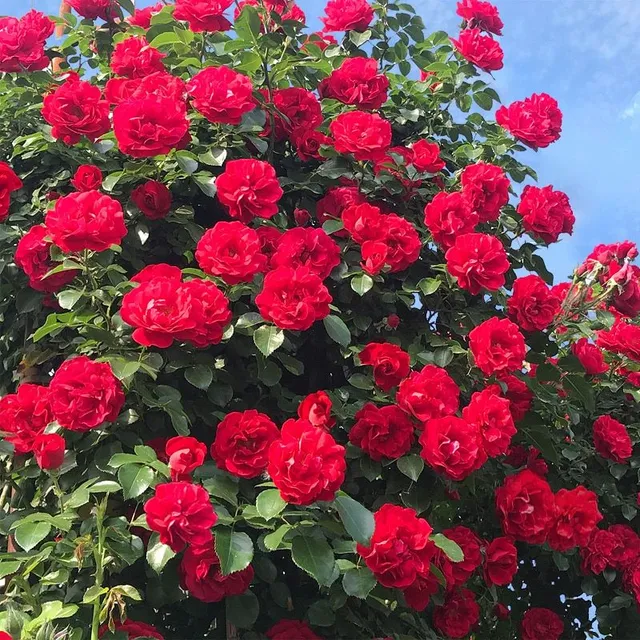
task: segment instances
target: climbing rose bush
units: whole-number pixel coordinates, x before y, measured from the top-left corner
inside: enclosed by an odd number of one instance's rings
[[[498,40],[506,26],[494,6],[482,0],[457,1],[461,32],[426,34],[422,19],[405,3],[330,0],[322,10],[322,32],[311,33],[293,0],[178,0],[135,9],[131,0],[70,0],[70,12],[53,20],[36,11],[0,19],[0,337],[0,639],[5,640],[228,640],[443,639],[545,640],[636,637],[640,599],[640,546],[638,508],[640,365],[640,280],[636,246],[628,240],[597,246],[573,272],[556,282],[543,263],[544,248],[569,236],[579,219],[568,194],[538,180],[519,155],[529,148],[543,150],[562,136],[562,108],[543,90],[503,106],[489,75],[510,64]]]

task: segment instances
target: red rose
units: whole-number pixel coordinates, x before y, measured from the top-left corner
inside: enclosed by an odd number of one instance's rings
[[[603,285],[605,281],[623,267],[621,265],[635,259],[638,255],[638,250],[636,244],[630,241],[625,241],[617,243],[597,245],[587,257],[584,262],[577,270],[578,274],[581,275],[587,271],[598,270],[599,274],[599,280]],[[604,270],[600,267],[608,267]]]
[[[627,525],[618,524],[610,526],[608,531],[616,536],[619,542],[613,549],[610,558],[610,563],[616,570],[623,570],[634,560],[640,555],[640,538],[636,532]]]
[[[332,142],[331,138],[320,131],[298,128],[292,135],[292,142],[301,161],[306,162],[314,159],[322,161],[323,157],[320,152],[321,145],[331,146]]]
[[[446,167],[445,163],[440,157],[440,148],[438,144],[434,142],[430,142],[426,140],[419,140],[411,146],[412,156],[412,163],[416,170],[422,173],[437,173]]]
[[[187,90],[190,96],[193,107],[204,116],[209,122],[236,125],[240,124],[243,115],[257,107],[253,95],[253,85],[250,78],[225,66],[218,67],[208,67],[197,73],[187,84]]]
[[[476,424],[480,429],[484,450],[489,457],[494,457],[505,454],[511,442],[512,438],[517,432],[510,409],[510,401],[500,396],[500,386],[492,385],[482,391],[474,393],[469,404],[463,411],[463,417],[467,422]]]
[[[399,326],[401,322],[400,317],[396,314],[390,314],[386,319],[386,323],[387,327],[393,330],[397,329]]]
[[[483,568],[484,578],[487,585],[507,586],[511,583],[517,571],[518,567],[517,549],[510,538],[502,537],[497,537],[485,547],[485,555]]]
[[[270,94],[265,90],[261,91],[266,106],[270,108],[271,116],[268,114],[263,135],[271,136],[272,117],[275,130],[275,139],[282,140],[290,138],[300,130],[315,130],[323,121],[321,104],[315,94],[305,89],[296,87],[277,89]]]
[[[309,34],[300,49],[306,53],[310,53],[310,49],[307,45],[312,45],[316,47],[321,51],[325,51],[328,47],[337,45],[338,43],[335,37],[329,34],[320,31]]]
[[[114,631],[117,633],[122,633],[126,635],[127,640],[136,640],[139,638],[152,638],[156,640],[164,640],[163,636],[158,632],[156,628],[149,624],[131,620],[127,620],[123,622],[116,618],[114,622]],[[108,624],[104,624],[99,631],[99,638],[109,632]]]
[[[533,394],[526,383],[513,375],[501,373],[499,377],[500,382],[506,387],[506,391],[502,394],[510,401],[510,410],[515,422],[522,420],[530,408],[533,400]]]
[[[353,240],[357,243],[361,245],[369,241],[378,241],[382,242],[385,235],[384,223],[386,219],[379,208],[368,203],[364,202],[348,206],[342,210],[341,215],[344,227]]]
[[[360,264],[363,270],[370,275],[376,275],[381,273],[387,263],[389,249],[386,243],[382,242],[367,241],[362,244],[361,249],[362,260]]]
[[[383,217],[382,221],[384,232],[383,241],[387,248],[387,253],[385,261],[389,268],[389,273],[395,273],[405,269],[418,260],[422,248],[422,244],[418,233],[414,226],[407,220],[395,214],[388,214]]]
[[[623,583],[625,590],[632,594],[636,601],[636,605],[640,606],[640,557],[636,557],[629,566],[625,568],[623,576]]]
[[[7,17],[0,18],[0,71],[5,73],[43,70],[51,63],[45,52],[45,43],[48,37],[52,35],[55,24],[40,11],[31,10],[21,18]]]
[[[337,115],[329,125],[336,151],[342,154],[352,154],[357,161],[375,160],[381,157],[391,145],[392,132],[390,123],[379,115],[360,111],[353,111]]]
[[[231,474],[243,478],[255,478],[262,474],[267,468],[269,446],[279,438],[280,432],[271,419],[266,415],[252,409],[241,412],[234,412],[227,414],[217,426],[215,439],[211,447],[211,455],[219,469],[226,471]]]
[[[42,112],[43,117],[52,127],[51,135],[69,145],[77,144],[83,136],[92,142],[110,130],[109,111],[109,103],[102,98],[100,89],[87,82],[72,77],[59,86],[56,90],[48,94],[44,98]]]
[[[10,194],[14,191],[21,189],[24,186],[21,180],[6,162],[0,162],[0,222],[4,221],[8,216],[10,204]]]
[[[521,101],[517,101],[508,106],[500,106],[495,115],[497,123],[508,131],[519,140],[533,149],[545,148],[560,138],[562,127],[562,113],[558,106],[557,101],[547,94],[543,93],[534,95]]]
[[[433,618],[433,625],[438,632],[450,638],[465,638],[479,622],[480,608],[476,602],[474,593],[468,589],[460,588],[447,593],[443,605],[435,607]]]
[[[372,403],[367,403],[355,415],[356,422],[349,432],[349,441],[363,450],[374,460],[379,461],[385,458],[394,460],[410,452],[414,437],[414,426],[412,422],[400,408],[394,405],[378,407]]]
[[[196,306],[195,320],[197,326],[188,329],[176,338],[180,340],[186,340],[192,343],[197,347],[203,348],[220,343],[223,337],[224,331],[231,321],[232,313],[229,307],[229,301],[222,292],[213,282],[195,279],[182,284],[181,289],[185,291],[187,296],[191,298]]]
[[[99,190],[102,185],[103,177],[101,170],[95,165],[81,165],[76,171],[72,180],[71,183],[77,191],[82,192],[97,190]]]
[[[129,37],[115,45],[110,62],[111,70],[117,75],[132,79],[144,77],[156,72],[164,72],[165,68],[162,60],[166,55],[150,45],[144,36]]]
[[[342,220],[342,215],[345,210],[353,205],[364,204],[366,201],[365,195],[361,193],[357,187],[332,187],[323,198],[319,200],[316,206],[316,215],[320,224],[328,220]],[[339,233],[339,235],[344,235],[344,233]]]
[[[446,538],[453,541],[461,548],[464,558],[459,562],[452,562],[441,549],[437,549],[434,564],[441,570],[447,581],[446,588],[450,590],[456,586],[465,584],[482,563],[481,542],[477,535],[470,529],[464,526],[458,526],[442,531]]]
[[[640,327],[620,321],[616,321],[610,330],[604,330],[597,332],[597,339],[596,344],[602,348],[612,352],[619,353],[636,361],[640,361]]]
[[[564,552],[577,546],[581,547],[586,545],[597,525],[603,518],[598,508],[598,502],[596,494],[581,485],[572,490],[560,489],[555,496],[556,512],[556,520],[550,532],[547,540],[550,547],[556,551]]]
[[[85,431],[98,427],[106,422],[116,421],[125,401],[122,385],[114,375],[109,364],[92,361],[86,356],[78,356],[65,361],[58,369],[52,379],[49,388],[49,401],[54,418],[63,428],[75,431]]]
[[[409,375],[410,369],[410,355],[394,343],[370,343],[362,350],[358,356],[361,364],[365,366],[372,366],[375,383],[381,389],[386,392],[399,384]]]
[[[232,285],[244,282],[251,282],[256,274],[265,271],[267,264],[267,258],[262,252],[258,235],[254,230],[239,221],[227,222],[216,222],[214,227],[207,230],[198,242],[195,255],[199,266],[205,273],[220,277],[228,284]]]
[[[480,223],[493,222],[499,218],[501,209],[508,203],[510,182],[503,169],[495,165],[479,162],[464,168],[460,177],[463,194],[472,210],[478,215]]]
[[[619,286],[613,297],[611,303],[614,308],[621,313],[633,319],[640,314],[640,268],[634,265],[627,264],[612,276],[613,281]]]
[[[432,235],[435,242],[446,250],[453,246],[458,236],[474,231],[479,221],[478,215],[472,210],[467,200],[461,192],[446,193],[441,192],[436,195],[431,202],[427,204],[424,210],[425,218],[425,223]]]
[[[595,375],[605,373],[609,370],[609,365],[605,362],[603,353],[597,346],[589,342],[588,338],[582,338],[571,345],[571,352],[578,358],[586,373],[590,375]]]
[[[543,544],[554,522],[556,514],[554,495],[548,483],[543,478],[527,469],[506,478],[502,486],[496,489],[495,493],[497,510],[504,534],[531,544]]]
[[[459,406],[459,399],[460,389],[445,369],[432,365],[427,365],[420,371],[411,373],[409,377],[401,382],[396,397],[396,401],[400,407],[423,423],[433,419],[440,418],[457,413]],[[424,428],[423,424],[417,428]]]
[[[431,572],[425,576],[418,575],[412,584],[403,590],[403,595],[408,606],[417,611],[422,612],[428,605],[432,595],[436,594],[439,589],[439,583],[436,577]]]
[[[332,403],[330,398],[325,391],[319,391],[306,396],[299,405],[297,413],[300,418],[308,421],[314,426],[329,431],[334,427],[336,423],[335,419],[331,416]]]
[[[182,104],[186,98],[186,84],[181,78],[166,72],[156,72],[139,79],[110,78],[105,85],[105,96],[112,105],[133,100],[142,100],[154,98],[167,98]]]
[[[150,28],[152,17],[161,12],[165,5],[161,1],[155,4],[147,7],[136,9],[133,15],[129,16],[127,19],[128,24],[132,26],[137,26],[146,30]]]
[[[285,422],[280,433],[280,438],[269,447],[267,471],[279,491],[282,498],[289,503],[304,506],[309,505],[317,501],[330,501],[343,483],[346,469],[345,448],[337,444],[331,435],[323,429],[314,426],[305,419],[290,419]]]
[[[502,372],[511,372],[520,369],[526,353],[526,347],[524,338],[514,323],[507,319],[500,319],[496,317],[492,317],[472,330],[469,335],[469,344],[476,365],[487,376]]]
[[[458,285],[475,296],[484,289],[491,291],[497,290],[505,284],[505,273],[510,269],[510,263],[503,245],[497,237],[481,233],[466,233],[457,237],[453,245],[446,253],[447,268],[450,274],[457,278]]]
[[[216,32],[229,30],[232,26],[228,19],[222,14],[233,4],[233,0],[176,0],[176,6],[173,17],[177,20],[183,20],[187,22],[190,30],[194,32]]]
[[[483,35],[480,29],[474,28],[468,28],[461,31],[458,40],[451,38],[451,41],[460,54],[467,60],[480,69],[488,72],[500,70],[504,66],[503,62],[504,54],[500,44],[490,36]]]
[[[315,322],[328,316],[330,312],[329,305],[332,301],[332,297],[320,278],[307,267],[292,268],[286,267],[280,267],[268,273],[265,278],[262,291],[256,296],[255,302],[262,317],[283,329],[304,331],[310,328]]]
[[[210,502],[208,493],[201,486],[186,482],[172,482],[155,486],[155,495],[144,504],[147,523],[150,529],[158,533],[161,542],[168,545],[176,553],[182,551],[186,546],[195,547],[211,544],[212,538],[211,529],[218,519]]]
[[[52,293],[56,292],[72,281],[78,273],[78,270],[67,270],[45,277],[47,273],[59,264],[52,261],[50,255],[50,249],[52,242],[48,239],[49,233],[44,225],[35,225],[18,241],[15,256],[15,262],[25,273],[29,279],[29,286],[35,290]]]
[[[171,474],[171,481],[190,481],[192,472],[203,464],[206,455],[207,449],[206,445],[194,438],[189,436],[178,436],[169,439],[166,443],[165,448],[165,453],[168,459],[168,464]]]
[[[448,416],[427,421],[419,440],[422,447],[421,456],[434,470],[444,475],[451,480],[461,481],[483,465],[487,458],[484,451],[479,427],[455,416]]]
[[[466,26],[470,28],[477,28],[498,35],[502,35],[503,22],[500,17],[497,8],[488,2],[481,0],[460,0],[457,4],[457,8],[456,13],[467,23]]]
[[[0,399],[0,430],[6,433],[5,439],[13,444],[16,454],[22,454],[33,451],[34,443],[38,436],[42,434],[50,422],[54,420],[50,407],[49,396],[49,388],[38,385],[26,383],[19,386],[16,393],[6,395]]]
[[[278,203],[284,193],[277,179],[274,167],[267,162],[253,159],[243,159],[226,162],[225,171],[216,179],[217,194],[220,201],[228,211],[230,216],[246,223],[257,217],[266,218],[272,218],[278,211]]]
[[[80,193],[72,193],[57,200],[53,209],[47,212],[45,219],[45,226],[52,240],[63,252],[68,253],[90,250],[100,252],[108,249],[112,245],[119,245],[127,232],[121,205],[118,201],[97,191],[88,191]]]
[[[542,331],[551,325],[560,310],[561,302],[540,276],[534,274],[517,278],[513,285],[513,294],[508,300],[508,317],[515,322],[525,331]]]
[[[564,624],[559,616],[551,610],[544,608],[531,608],[524,614],[521,625],[522,640],[559,640],[564,630]]]
[[[67,0],[68,5],[76,11],[81,17],[93,20],[97,19],[110,20],[117,14],[117,7],[116,0]]]
[[[622,545],[621,539],[613,533],[607,530],[595,529],[592,534],[586,546],[583,546],[580,551],[581,557],[581,571],[586,575],[593,574],[597,575],[602,573],[611,563],[613,555],[616,549]]]
[[[218,557],[212,545],[202,546],[188,545],[182,558],[179,570],[182,586],[190,595],[203,602],[211,603],[218,602],[229,596],[241,595],[247,591],[254,577],[254,571],[251,565],[242,570],[227,575],[223,575]]]
[[[146,218],[153,220],[157,220],[166,217],[171,209],[172,199],[171,193],[167,186],[155,180],[150,180],[135,188],[131,194],[131,199]]]
[[[415,510],[386,503],[374,513],[375,525],[374,532],[368,546],[357,543],[357,552],[363,557],[368,568],[372,571],[379,583],[386,587],[406,588],[413,584],[418,576],[427,577],[430,570],[430,563],[436,549],[430,538],[433,529],[425,519],[419,518]]]
[[[516,210],[523,218],[523,227],[529,234],[540,238],[548,244],[557,242],[561,233],[572,234],[575,217],[566,194],[560,191],[554,191],[552,186],[540,187],[528,185],[523,190],[521,200]]]
[[[183,102],[167,97],[149,97],[121,103],[115,109],[113,113],[113,120],[114,132],[120,151],[135,158],[144,158],[167,154],[173,149],[182,148],[188,140],[189,122],[186,117],[186,110]]]
[[[321,97],[334,99],[348,105],[352,105],[364,110],[375,110],[380,109],[387,99],[387,91],[389,87],[389,81],[385,75],[379,72],[378,61],[371,58],[358,57],[354,58],[346,58],[338,69],[334,70],[330,75],[321,82],[318,88]]]
[[[261,251],[267,258],[267,265],[269,271],[271,268],[271,262],[281,238],[283,234],[279,229],[265,225],[257,228],[256,231],[258,234],[261,245]]]
[[[341,263],[341,253],[339,245],[321,229],[309,228],[294,228],[286,231],[281,237],[271,262],[273,268],[282,267],[290,267],[295,269],[299,267],[306,267],[313,273],[323,280],[327,278],[335,267]]]
[[[632,454],[633,444],[625,426],[623,424],[609,416],[601,416],[594,421],[593,428],[593,439],[595,448],[597,453],[604,458],[612,460],[617,463],[621,464],[630,458]]]
[[[266,636],[271,640],[322,640],[311,629],[305,622],[294,620],[283,619],[274,625],[266,632]]]
[[[53,470],[59,468],[62,464],[64,459],[66,443],[63,437],[54,433],[49,434],[42,434],[36,437],[33,442],[33,450],[38,466],[44,470]]]
[[[374,10],[366,0],[329,0],[325,8],[325,16],[321,18],[324,25],[324,31],[365,31],[374,19]]]

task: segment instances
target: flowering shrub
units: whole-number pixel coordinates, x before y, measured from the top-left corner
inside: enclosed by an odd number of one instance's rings
[[[554,98],[542,93],[503,107],[486,74],[507,64],[497,38],[505,27],[495,7],[481,0],[458,1],[461,34],[429,34],[408,4],[359,0],[329,0],[320,33],[308,33],[303,12],[290,0],[179,0],[134,11],[131,0],[69,0],[73,12],[56,20],[65,36],[46,48],[55,23],[36,11],[0,21],[0,245],[2,336],[0,340],[0,563],[2,640],[267,639],[482,638],[540,640],[586,637],[596,628],[614,638],[636,637],[640,596],[640,543],[637,508],[640,372],[640,281],[635,244],[597,246],[568,281],[554,285],[539,250],[572,232],[575,219],[568,195],[536,182],[536,174],[516,157],[527,148],[544,149],[561,136],[562,114]]]

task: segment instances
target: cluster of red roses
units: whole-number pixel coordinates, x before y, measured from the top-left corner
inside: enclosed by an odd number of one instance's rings
[[[32,10],[19,19],[9,16],[0,18],[0,72],[10,72],[35,71],[44,69],[51,63],[44,49],[46,40],[52,35],[55,26],[53,21],[40,12]]]

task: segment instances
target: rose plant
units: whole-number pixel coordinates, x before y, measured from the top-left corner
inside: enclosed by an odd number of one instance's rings
[[[505,28],[496,8],[481,0],[459,0],[460,34],[425,34],[422,20],[406,3],[328,0],[320,33],[308,33],[303,12],[290,0],[183,0],[136,9],[129,0],[69,0],[71,12],[53,20],[36,11],[0,19],[0,393],[0,636],[3,640],[266,639],[482,638],[538,640],[635,637],[640,599],[640,546],[638,506],[640,367],[640,281],[633,242],[597,246],[566,282],[554,284],[540,251],[573,231],[575,220],[568,195],[537,181],[517,153],[547,148],[561,136],[562,114],[556,100],[543,92],[503,106],[489,76],[507,64],[498,37]],[[62,36],[47,45],[56,25]]]

